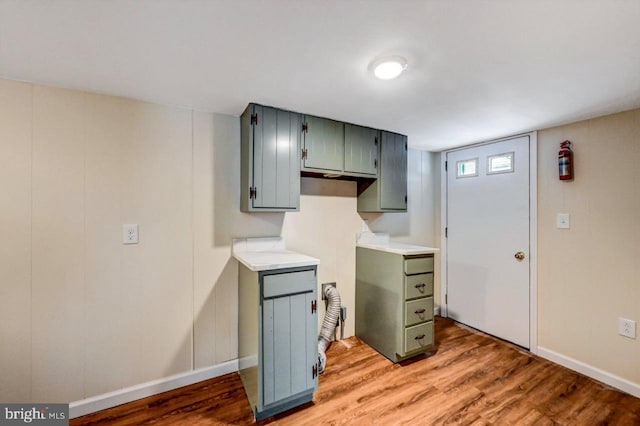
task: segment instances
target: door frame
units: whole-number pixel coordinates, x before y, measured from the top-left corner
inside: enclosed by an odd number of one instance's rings
[[[529,142],[529,272],[529,351],[534,354],[538,354],[537,339],[537,318],[538,314],[537,307],[538,302],[537,297],[537,131],[525,133],[463,146],[440,152],[440,179],[441,183],[440,192],[441,217],[440,224],[440,289],[441,298],[440,309],[442,317],[448,317],[448,308],[445,297],[447,293],[448,279],[447,269],[448,265],[447,252],[447,239],[444,234],[447,226],[447,172],[444,168],[448,153],[461,150],[505,141],[520,137],[529,136]]]

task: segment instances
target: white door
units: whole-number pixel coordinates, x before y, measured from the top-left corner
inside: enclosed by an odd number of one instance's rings
[[[529,278],[530,226],[530,162],[529,158],[530,136],[523,136],[512,139],[448,152],[446,156],[447,166],[447,218],[446,223],[447,315],[457,321],[527,348],[530,344],[530,282]]]

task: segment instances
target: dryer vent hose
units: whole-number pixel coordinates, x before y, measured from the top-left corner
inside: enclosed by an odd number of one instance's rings
[[[341,299],[338,291],[334,286],[327,285],[324,289],[324,295],[328,302],[323,322],[318,339],[318,348],[320,364],[319,369],[319,374],[324,371],[326,364],[326,356],[325,352],[329,345],[335,332],[340,317],[341,307]]]

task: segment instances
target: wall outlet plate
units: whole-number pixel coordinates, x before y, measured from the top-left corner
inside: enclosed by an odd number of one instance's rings
[[[636,321],[619,317],[618,320],[618,334],[632,339],[636,339]]]
[[[123,244],[138,244],[139,240],[138,233],[138,224],[123,224]]]

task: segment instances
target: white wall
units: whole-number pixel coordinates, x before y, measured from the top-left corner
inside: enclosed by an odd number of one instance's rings
[[[239,118],[162,106],[119,98],[15,82],[0,79],[0,342],[0,402],[70,402],[200,368],[217,365],[237,357],[237,263],[230,257],[230,238],[283,235],[292,249],[320,258],[319,283],[336,281],[349,313],[346,335],[353,335],[355,264],[355,234],[361,230],[365,216],[374,230],[387,231],[400,240],[434,246],[433,155],[425,152],[409,151],[409,213],[360,216],[356,211],[356,183],[303,178],[300,211],[295,213],[243,213],[239,211],[240,161]],[[139,223],[140,245],[121,245],[123,223]]]
[[[32,86],[0,80],[0,295],[0,401],[31,401],[31,317],[32,313],[31,298],[31,212],[32,194],[31,190],[32,112]]]
[[[623,317],[640,321],[640,223],[640,109],[548,129],[538,132],[538,261],[539,345],[546,349],[634,383],[640,390],[640,338],[633,340],[617,335],[617,317]],[[560,143],[567,139],[572,141],[575,161],[575,180],[571,183],[558,181],[557,154]],[[571,213],[571,230],[555,229],[556,213]]]

